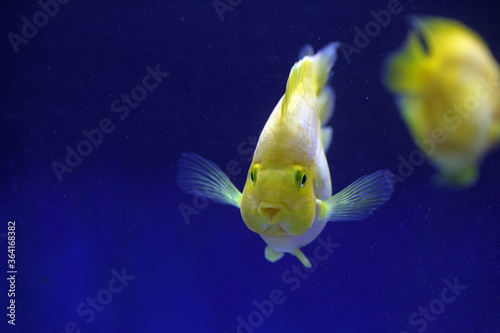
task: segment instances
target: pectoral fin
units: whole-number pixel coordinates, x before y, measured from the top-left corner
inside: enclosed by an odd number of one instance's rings
[[[200,195],[219,203],[232,205],[238,208],[240,208],[242,194],[233,184],[220,168],[214,163],[203,158],[198,155],[191,153],[184,153],[178,163],[178,171],[177,182],[179,187],[186,192],[195,195]]]
[[[269,246],[266,246],[265,251],[265,258],[269,261],[273,263],[277,261],[283,257],[285,253],[278,251],[275,250]]]
[[[389,199],[393,191],[393,174],[387,170],[380,170],[370,175],[366,176],[360,178],[341,191],[325,201],[317,200],[320,210],[319,214],[321,220],[336,221],[360,220],[367,217]]]
[[[265,251],[265,256],[267,260],[273,263],[279,260],[284,256],[284,252],[278,251],[274,249],[269,246],[266,246]],[[304,266],[308,268],[312,267],[312,266],[308,258],[303,254],[301,250],[297,248],[297,249],[290,253],[292,254],[298,258]]]
[[[435,182],[440,185],[447,185],[457,189],[464,188],[472,187],[477,181],[479,177],[479,173],[478,166],[473,164],[458,172],[450,172],[444,169],[435,177]]]
[[[311,268],[312,266],[309,260],[303,253],[300,249],[297,249],[293,251],[292,254],[296,256],[306,268]]]

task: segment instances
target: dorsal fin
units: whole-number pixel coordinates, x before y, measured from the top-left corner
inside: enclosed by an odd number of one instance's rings
[[[309,90],[312,86],[317,96],[326,84],[332,67],[336,59],[336,50],[338,46],[338,43],[330,43],[314,55],[310,56],[308,55],[294,65],[292,68],[287,82],[286,91],[282,101],[280,118],[283,119],[286,115],[288,109],[293,95],[300,92],[306,86]]]
[[[318,96],[318,100],[317,104],[318,114],[320,121],[321,125],[326,125],[333,115],[334,108],[335,104],[335,93],[333,89],[329,86],[325,86]]]
[[[281,108],[281,120],[285,117],[287,109],[288,109],[291,97],[299,88],[303,82],[306,76],[310,76],[311,66],[311,62],[310,57],[305,57],[304,59],[298,62],[292,67],[287,83],[286,90],[283,100]]]
[[[301,49],[298,54],[298,61],[302,60],[305,57],[314,55],[314,51],[313,47],[309,44],[305,44]]]

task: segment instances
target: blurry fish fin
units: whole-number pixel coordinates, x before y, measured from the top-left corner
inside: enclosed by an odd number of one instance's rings
[[[284,253],[279,251],[274,250],[274,249],[269,246],[266,246],[265,251],[265,258],[269,261],[273,263],[277,261],[283,257]]]
[[[477,181],[479,177],[479,171],[477,165],[471,165],[459,173],[450,173],[442,172],[436,175],[435,180],[438,185],[451,187],[457,189],[462,189],[472,187]]]
[[[430,54],[430,47],[428,43],[431,42],[426,39],[426,37],[430,38],[431,36],[425,28],[427,20],[429,19],[425,19],[418,16],[412,16],[410,22],[411,20],[410,24],[413,28],[415,35],[418,39],[425,55],[429,56]]]
[[[177,181],[179,187],[184,191],[190,194],[202,196],[219,203],[232,205],[236,207],[240,208],[242,194],[233,184],[220,168],[214,163],[205,159],[194,153],[183,153],[182,157],[179,159]]]
[[[303,58],[307,56],[311,56],[314,54],[314,50],[312,46],[309,44],[305,44],[300,50],[298,54],[298,59],[299,61],[303,59]]]
[[[496,97],[493,113],[493,118],[492,123],[490,127],[489,138],[492,146],[497,146],[500,142],[500,89],[497,88]]]
[[[317,200],[320,207],[319,214],[319,218],[323,220],[334,221],[340,221],[361,220],[371,215],[373,211],[377,209],[389,199],[393,191],[393,174],[388,170],[380,170],[370,175],[361,177],[357,180],[341,191],[325,201]]]
[[[489,137],[491,144],[492,147],[494,147],[500,144],[500,114],[498,117],[499,119],[494,121],[490,126]]]
[[[292,252],[292,254],[296,256],[306,268],[311,268],[312,266],[309,260],[298,247],[297,249]]]
[[[281,119],[285,118],[291,102],[295,94],[299,94],[312,88],[318,97],[326,84],[332,67],[336,60],[336,51],[339,43],[335,42],[329,44],[320,50],[313,56],[307,56],[295,64],[292,68],[287,82],[286,91],[283,98],[281,106]]]
[[[325,153],[329,148],[330,146],[332,141],[333,129],[331,126],[326,126],[328,127],[323,127],[321,130],[321,140]]]
[[[487,48],[486,44],[478,33],[471,29],[467,26],[457,20],[441,17],[425,17],[413,16],[410,23],[414,30],[418,32],[426,38],[425,42],[428,43],[436,42],[433,38],[433,36],[444,35],[452,36],[452,35],[465,37],[465,36]]]
[[[328,123],[328,121],[332,118],[334,110],[335,104],[335,98],[336,98],[334,90],[329,86],[325,86],[321,92],[318,98],[318,114],[320,121],[321,125],[323,126]]]
[[[423,69],[425,57],[427,56],[426,50],[419,36],[414,32],[409,32],[406,43],[401,51],[396,51],[389,59],[386,65],[386,84],[393,93],[403,93],[418,92],[423,85],[422,81],[425,77],[424,69]]]

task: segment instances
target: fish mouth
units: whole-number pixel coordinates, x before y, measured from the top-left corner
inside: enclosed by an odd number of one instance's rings
[[[267,223],[271,225],[279,224],[284,217],[285,208],[282,204],[265,202],[261,202],[258,207],[257,211],[261,218]]]
[[[284,230],[280,224],[286,216],[287,212],[285,206],[281,204],[277,203],[261,202],[257,210],[258,213],[261,218],[267,225],[263,233],[270,235],[286,235],[289,233]]]

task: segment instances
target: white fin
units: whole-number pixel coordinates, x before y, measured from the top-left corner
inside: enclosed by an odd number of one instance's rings
[[[380,170],[370,175],[363,176],[341,191],[325,201],[317,200],[320,207],[320,219],[331,221],[339,221],[360,220],[367,217],[389,199],[393,191],[393,174],[388,170]]]
[[[320,121],[321,125],[323,126],[328,123],[328,121],[332,118],[334,110],[335,104],[335,98],[336,98],[334,90],[329,86],[325,86],[321,92],[318,98],[318,114]]]
[[[314,54],[314,50],[312,46],[309,44],[305,44],[301,49],[298,54],[298,59],[299,61],[303,59],[303,58],[307,56],[311,56]]]
[[[309,260],[303,253],[300,249],[297,249],[292,252],[292,254],[293,254],[297,257],[306,268],[311,268],[312,266]]]
[[[329,86],[325,86],[321,92],[318,98],[317,110],[320,123],[323,126],[321,130],[321,141],[325,152],[328,150],[332,142],[333,128],[329,126],[324,126],[332,118],[335,102],[335,94],[333,89]]]
[[[324,151],[326,152],[329,148],[331,144],[332,140],[333,132],[333,128],[329,126],[325,127],[324,126],[321,130],[321,140],[323,147]]]
[[[179,187],[186,192],[195,195],[200,195],[219,203],[232,205],[238,208],[240,208],[242,194],[233,184],[220,168],[214,163],[204,159],[198,155],[191,153],[184,153],[178,163],[178,171],[177,182]]]
[[[278,251],[275,250],[269,246],[266,246],[265,251],[265,258],[269,261],[273,263],[277,261],[283,257],[285,253]]]

